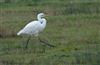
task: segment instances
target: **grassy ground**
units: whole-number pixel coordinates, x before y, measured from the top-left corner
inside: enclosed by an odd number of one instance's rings
[[[88,0],[84,1],[80,0],[71,1],[67,0],[61,1],[63,2],[56,0],[51,2],[48,0],[49,1],[41,2],[39,5],[38,3],[34,5],[33,4],[34,2],[30,4],[30,2],[24,2],[23,4],[13,3],[0,3],[1,7],[0,14],[0,65],[99,65],[100,63],[100,5],[99,0],[91,0],[93,1]],[[41,44],[37,39],[38,38],[32,38],[29,43],[28,49],[24,49],[26,37],[20,37],[16,36],[16,33],[28,23],[32,20],[36,19],[36,14],[41,11],[44,12],[45,12],[47,21],[47,26],[45,30],[40,36],[43,40],[48,40],[50,44],[52,44],[56,46],[55,48],[51,48],[47,46]]]

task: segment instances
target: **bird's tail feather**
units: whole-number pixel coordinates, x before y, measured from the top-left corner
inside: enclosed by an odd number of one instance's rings
[[[21,35],[22,31],[19,31],[17,34],[17,35]]]

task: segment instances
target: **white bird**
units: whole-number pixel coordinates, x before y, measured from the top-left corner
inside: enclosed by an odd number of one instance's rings
[[[19,35],[29,35],[29,37],[27,41],[25,49],[26,48],[27,48],[28,43],[31,37],[32,36],[39,37],[39,33],[43,31],[45,29],[46,25],[46,19],[44,17],[44,13],[39,13],[37,16],[37,20],[35,21],[33,21],[29,23],[21,30],[16,34]],[[54,46],[47,43],[43,41],[39,38],[40,42],[42,42],[48,45],[49,46],[54,47]]]

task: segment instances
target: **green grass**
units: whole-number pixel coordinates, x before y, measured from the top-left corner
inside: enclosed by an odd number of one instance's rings
[[[41,2],[36,4],[37,5],[33,5],[33,0],[30,6],[30,2],[24,2],[22,5],[20,1],[20,4],[16,3],[0,3],[1,7],[0,14],[0,65],[100,65],[100,5],[99,0],[91,0],[93,1],[87,0],[73,0],[75,1],[69,0],[62,0],[64,1],[56,0],[52,1],[46,0],[44,2],[41,0]],[[40,43],[37,38],[32,38],[29,43],[28,48],[29,49],[24,49],[27,37],[25,37],[17,36],[16,33],[28,23],[31,21],[29,20],[35,20],[36,18],[37,13],[41,11],[44,12],[45,12],[47,21],[47,26],[43,33],[40,34],[40,37],[44,40],[48,40],[50,44],[57,46],[54,48],[49,47]],[[72,1],[74,3],[69,3]]]

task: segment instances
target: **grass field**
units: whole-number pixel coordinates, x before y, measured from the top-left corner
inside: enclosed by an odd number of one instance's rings
[[[46,1],[41,0],[41,2],[29,0],[27,1],[24,0],[24,2],[19,0],[18,2],[14,3],[0,3],[0,65],[100,65],[100,1],[98,0],[62,0],[64,1],[58,0],[53,0],[55,1],[48,0],[44,0]],[[29,43],[28,49],[24,49],[26,37],[17,36],[16,33],[28,23],[32,20],[35,20],[38,12],[44,12],[46,15],[47,22],[47,26],[43,33],[40,34],[40,37],[44,40],[48,40],[50,44],[57,46],[54,48],[49,47],[41,44],[37,39],[38,38],[32,38]],[[36,4],[33,3],[37,2],[36,3]]]

